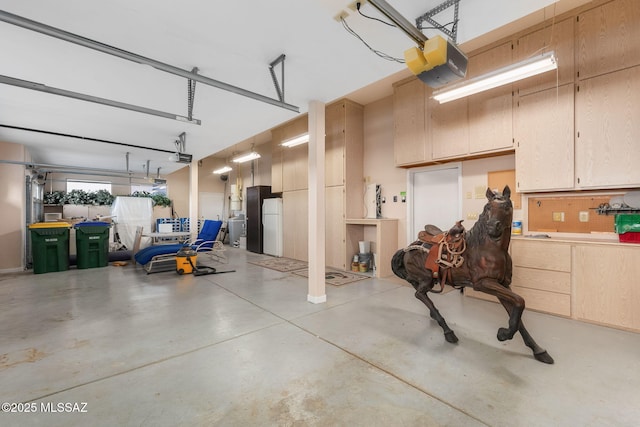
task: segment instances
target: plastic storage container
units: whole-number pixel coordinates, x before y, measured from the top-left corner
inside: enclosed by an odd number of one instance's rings
[[[634,214],[623,214],[615,216],[615,232],[618,233],[620,242],[631,243],[640,243],[640,215]]]
[[[76,234],[77,268],[82,269],[104,267],[108,265],[109,239],[109,232],[110,224],[106,222],[83,222],[75,224]]]
[[[33,263],[33,273],[38,274],[52,272],[65,271],[69,269],[69,232],[70,224],[65,222],[44,222],[29,225],[31,239]]]

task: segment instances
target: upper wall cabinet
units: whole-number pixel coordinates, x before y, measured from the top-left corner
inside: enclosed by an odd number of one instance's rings
[[[468,97],[469,146],[469,152],[473,154],[513,148],[513,135],[512,122],[513,98],[511,85],[505,85]],[[513,63],[512,55],[513,49],[512,43],[508,42],[469,58],[468,78],[473,78]]]
[[[640,185],[640,151],[639,147],[640,135],[640,66],[631,68],[584,80],[579,83],[576,94],[576,135],[575,146],[576,188],[625,187]]]
[[[578,55],[578,79],[585,79],[633,66],[640,65],[640,3],[636,0],[617,0],[592,9],[578,15],[578,39],[577,43]]]
[[[557,72],[551,71],[516,82],[514,86],[521,96],[529,93],[567,84],[574,82],[574,19],[570,18],[560,22],[546,26],[544,28],[519,38],[516,43],[516,60],[520,61],[550,51],[554,51],[558,64]]]
[[[307,132],[308,126],[308,118],[306,114],[296,119],[279,127],[272,129],[271,133],[272,139],[272,192],[279,192],[306,189],[308,185],[308,148],[306,144],[288,148],[282,147],[280,144],[284,141]]]
[[[282,178],[283,180],[282,169],[283,168],[282,159],[283,154],[282,151],[283,147],[279,144],[283,141],[283,129],[279,127],[271,130],[271,138],[272,158],[271,185],[273,193],[279,193],[283,191],[283,185]]]
[[[429,99],[430,111],[430,118],[427,131],[432,142],[432,156],[433,160],[437,160],[460,157],[468,154],[469,150],[468,114],[467,107],[467,98],[463,98],[443,104],[439,104],[434,99]]]
[[[425,126],[425,122],[427,115],[427,104],[426,99],[428,88],[423,82],[413,76],[394,85],[393,103],[394,107],[394,148],[395,164],[399,166],[412,165],[431,161],[431,146]]]
[[[364,138],[364,108],[360,105],[347,99],[343,99],[327,106],[325,112],[325,186],[355,185],[362,183],[363,175],[362,162]]]
[[[518,192],[561,190],[573,188],[574,182],[574,84],[570,84],[553,88],[518,97],[514,126],[516,146],[516,186]]]

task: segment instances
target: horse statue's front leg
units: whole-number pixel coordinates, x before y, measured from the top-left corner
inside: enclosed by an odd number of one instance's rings
[[[526,346],[532,350],[535,359],[541,362],[549,364],[553,364],[554,360],[545,349],[538,345],[526,329],[521,319],[525,306],[524,299],[515,293],[508,287],[506,287],[493,280],[487,279],[481,281],[473,288],[479,290],[497,297],[509,315],[509,328],[499,328],[497,336],[499,341],[504,341],[508,339],[512,339],[516,331],[519,331]]]
[[[487,278],[479,281],[473,284],[474,290],[483,292],[495,296],[507,310],[509,314],[509,319],[508,328],[498,328],[497,339],[500,341],[511,340],[518,330],[521,321],[521,317],[525,307],[525,302],[523,298],[515,293],[509,288],[504,286],[494,279]]]

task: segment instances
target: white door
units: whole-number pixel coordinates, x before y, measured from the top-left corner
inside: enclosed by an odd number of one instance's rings
[[[461,197],[462,199],[461,166],[459,162],[445,165],[413,169],[408,172],[408,213],[407,242],[410,243],[416,240],[419,231],[423,230],[426,224],[434,224],[443,230],[447,230],[453,226],[455,222],[462,219]]]

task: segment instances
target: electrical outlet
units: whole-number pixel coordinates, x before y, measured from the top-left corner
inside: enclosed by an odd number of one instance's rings
[[[478,215],[477,213],[473,213],[469,212],[471,213],[467,213],[467,219],[470,220],[476,220],[478,219]]]
[[[347,11],[343,10],[334,16],[334,20],[338,22],[340,22],[345,19],[349,16],[349,13]]]
[[[563,212],[553,212],[552,215],[552,220],[555,222],[564,222],[565,220],[565,213]]]
[[[582,222],[589,222],[589,212],[587,211],[580,211],[579,214],[579,221]]]
[[[360,3],[360,8],[365,2],[365,0],[362,0],[358,1],[351,1],[353,2],[349,3],[348,8],[354,12],[355,12],[359,9],[358,8],[357,4]]]

